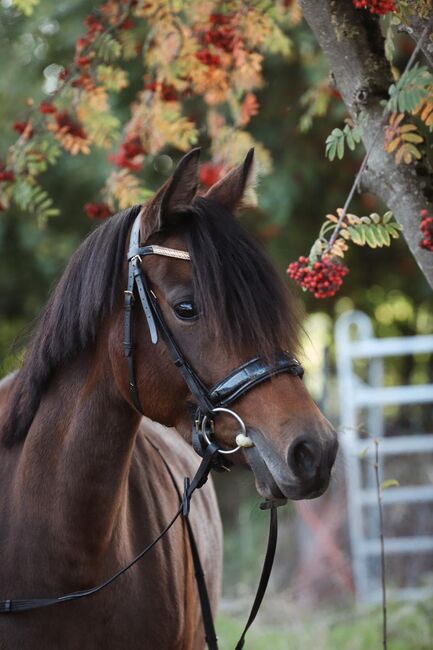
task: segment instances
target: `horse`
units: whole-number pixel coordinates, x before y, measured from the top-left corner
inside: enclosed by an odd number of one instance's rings
[[[173,360],[166,341],[152,330],[152,313],[134,307],[133,342],[128,353],[135,362],[131,381],[124,345],[124,302],[131,260],[127,260],[128,242],[135,227],[138,245],[165,254],[133,255],[134,271],[147,279],[148,297],[156,304],[173,341],[204,390],[227,376],[232,383],[251,371],[252,381],[232,397],[236,411],[215,413],[215,437],[221,450],[236,450],[230,461],[252,469],[258,491],[270,504],[290,499],[314,498],[326,491],[337,450],[336,433],[307,392],[299,372],[279,371],[271,360],[276,351],[293,354],[298,348],[299,321],[293,297],[263,250],[234,217],[254,176],[253,152],[205,193],[198,192],[199,149],[183,156],[174,173],[147,204],[124,210],[95,229],[75,252],[36,325],[21,368],[0,383],[1,434],[0,511],[0,599],[47,597],[89,588],[105,580],[159,534],[178,507],[184,476],[195,474],[200,459],[192,448],[191,422],[197,409],[196,395]],[[93,597],[41,609],[0,615],[0,650],[96,650],[141,650],[202,650],[205,642],[186,522],[181,517],[145,558],[114,583]],[[207,582],[212,609],[216,612],[221,585],[222,559],[222,528],[214,490],[211,481],[193,496],[190,517]],[[234,446],[240,420],[249,444]],[[139,302],[136,286],[128,295]]]

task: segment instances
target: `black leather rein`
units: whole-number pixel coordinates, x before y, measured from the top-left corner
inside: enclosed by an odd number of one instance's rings
[[[17,599],[0,601],[0,613],[15,613],[80,599],[94,595],[107,587],[127,571],[157,544],[180,516],[184,517],[187,526],[202,612],[203,623],[209,650],[218,650],[218,646],[208,594],[197,546],[188,516],[192,494],[204,485],[212,468],[217,469],[224,468],[223,455],[254,445],[245,434],[234,450],[221,449],[215,440],[214,427],[214,417],[217,412],[224,411],[234,417],[246,435],[246,428],[239,415],[227,407],[257,385],[280,373],[288,373],[302,377],[303,369],[300,363],[285,352],[277,351],[270,360],[260,357],[253,358],[234,370],[210,389],[206,387],[198,375],[185,358],[165,321],[156,296],[149,287],[142,266],[142,258],[149,255],[161,255],[178,259],[190,260],[187,252],[155,245],[140,246],[140,213],[132,226],[128,256],[128,282],[124,301],[124,352],[127,359],[131,399],[136,409],[143,414],[136,378],[134,362],[134,305],[138,297],[146,318],[152,343],[157,345],[160,335],[167,347],[174,363],[179,369],[196,403],[196,411],[193,423],[193,447],[203,458],[193,479],[185,478],[183,495],[179,489],[171,469],[162,453],[151,441],[146,439],[159,453],[181,501],[179,509],[157,538],[124,567],[97,587],[51,598]],[[270,509],[270,524],[268,544],[259,585],[247,624],[235,650],[239,650],[244,646],[245,634],[255,618],[266,590],[272,567],[277,541],[277,513],[275,504],[270,501],[262,504],[261,509]]]

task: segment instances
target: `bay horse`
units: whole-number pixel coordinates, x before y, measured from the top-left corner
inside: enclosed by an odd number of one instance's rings
[[[37,325],[21,368],[0,384],[1,429],[0,512],[0,599],[52,596],[92,587],[110,576],[157,536],[177,510],[184,474],[193,475],[199,460],[191,446],[191,415],[196,409],[195,396],[174,364],[164,340],[155,341],[146,314],[140,309],[134,313],[134,382],[141,412],[135,407],[123,344],[124,326],[123,292],[128,285],[127,243],[138,223],[139,245],[176,253],[133,256],[136,271],[146,277],[150,293],[184,358],[205,387],[212,386],[240,366],[249,371],[252,359],[264,368],[277,349],[294,353],[298,345],[298,327],[292,298],[268,258],[233,216],[252,178],[253,153],[202,196],[197,195],[200,150],[193,150],[182,159],[172,176],[148,204],[121,212],[93,231],[74,254]],[[0,650],[142,650],[202,650],[205,642],[185,520],[179,519],[149,555],[104,591],[86,600],[63,603],[55,607],[0,616]],[[231,458],[252,468],[259,493],[270,502],[319,496],[327,487],[337,448],[336,434],[308,394],[299,374],[281,371],[236,396],[236,416],[244,422],[250,445],[242,447]],[[221,582],[222,530],[214,491],[211,484],[195,494],[190,516],[206,576],[212,607],[216,611]],[[219,414],[216,435],[221,449],[232,449],[239,424],[228,414]]]

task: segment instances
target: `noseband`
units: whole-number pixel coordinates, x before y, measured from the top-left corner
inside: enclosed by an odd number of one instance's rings
[[[239,423],[241,432],[236,438],[236,447],[230,450],[219,449],[219,454],[233,453],[244,447],[250,447],[254,444],[247,435],[246,427],[241,417],[228,407],[254,387],[276,375],[283,373],[289,373],[302,378],[304,372],[300,363],[293,357],[282,351],[278,351],[269,358],[255,357],[238,367],[211,388],[207,388],[195,370],[184,357],[165,320],[155,294],[149,287],[146,276],[141,266],[143,256],[158,255],[189,261],[191,256],[187,252],[155,245],[140,246],[140,215],[138,215],[132,227],[128,255],[128,284],[125,297],[124,325],[125,329],[124,352],[128,362],[129,384],[132,402],[139,412],[143,414],[136,378],[133,353],[134,349],[133,320],[135,297],[138,294],[147,322],[152,343],[157,345],[160,335],[164,342],[174,363],[179,369],[196,403],[196,410],[193,422],[193,445],[196,452],[203,457],[208,446],[215,440],[215,415],[220,412],[230,415]],[[214,467],[221,466],[221,457],[215,456]]]

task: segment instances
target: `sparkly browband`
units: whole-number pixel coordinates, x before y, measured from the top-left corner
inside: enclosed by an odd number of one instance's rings
[[[152,245],[148,247],[152,250],[153,254],[161,255],[163,256],[181,259],[190,260],[190,256],[188,252],[156,245]]]

